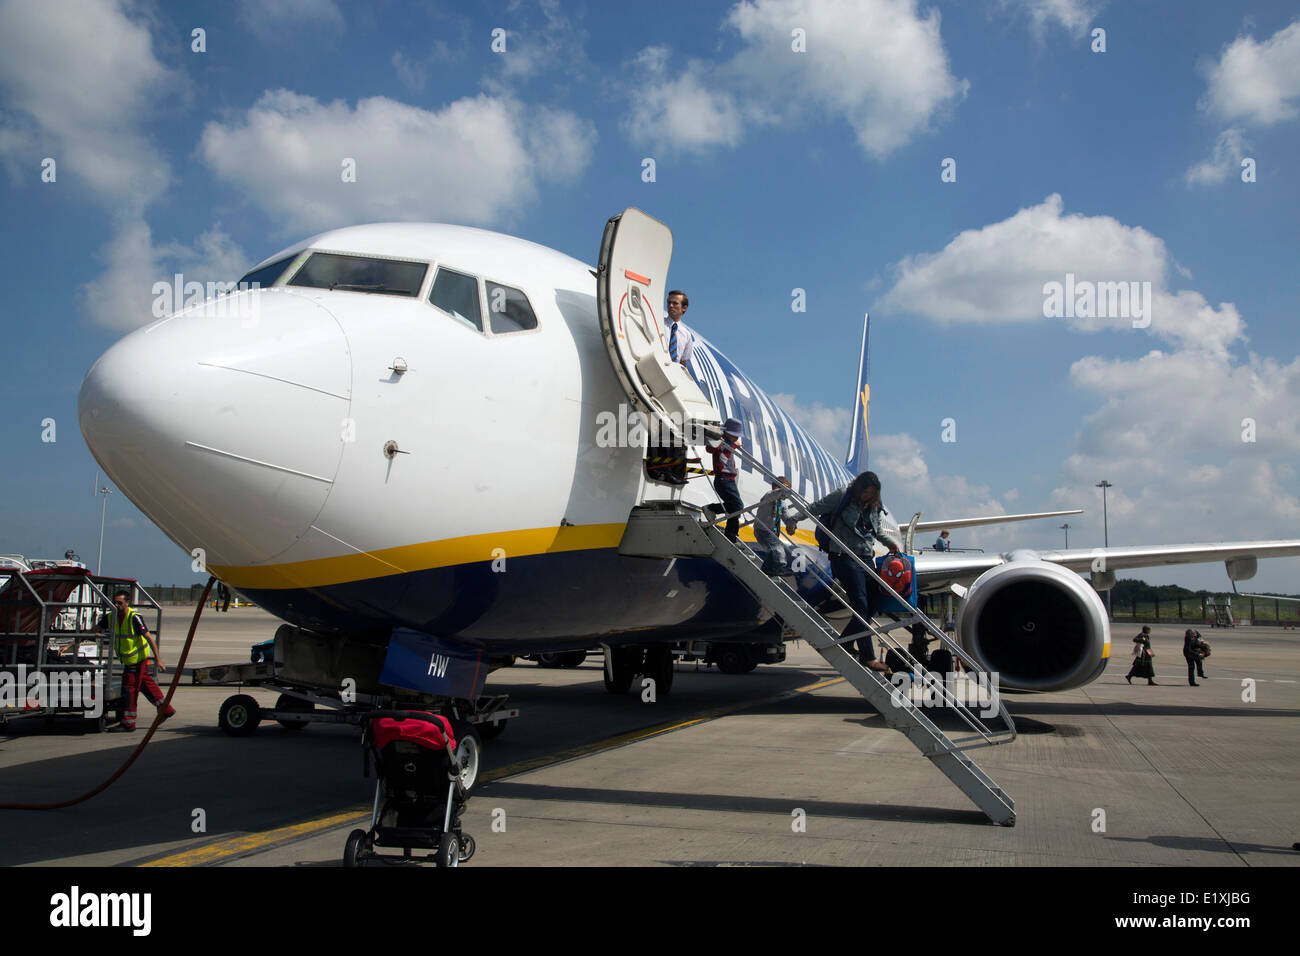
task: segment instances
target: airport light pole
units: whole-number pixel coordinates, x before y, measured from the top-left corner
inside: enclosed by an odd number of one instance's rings
[[[113,492],[106,487],[99,487],[96,493],[103,496],[101,506],[101,523],[99,539],[99,553],[98,553],[96,574],[99,575],[102,570],[102,556],[107,496]]]
[[[1103,480],[1095,485],[1103,490],[1103,517],[1104,539],[1104,547],[1108,548],[1108,528],[1107,497],[1106,492],[1108,488],[1114,486],[1107,480]],[[1112,607],[1112,589],[1108,589],[1106,593],[1107,595],[1107,606],[1108,618],[1113,618]]]
[[[1065,532],[1065,549],[1068,550],[1068,531],[1071,526],[1067,523],[1066,523],[1059,527]]]

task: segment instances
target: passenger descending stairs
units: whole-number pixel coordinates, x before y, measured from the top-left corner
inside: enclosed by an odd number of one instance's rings
[[[760,559],[746,545],[729,541],[717,523],[722,519],[679,501],[657,503],[633,508],[619,550],[621,554],[651,557],[710,557],[731,572],[763,606],[773,611],[793,633],[806,641],[878,711],[888,726],[901,732],[997,825],[1015,825],[1014,801],[965,752],[973,748],[1009,742],[1015,738],[1014,722],[998,700],[999,715],[1006,729],[994,732],[939,676],[925,684],[926,675],[919,662],[889,636],[890,631],[920,624],[972,672],[979,667],[921,611],[882,626],[864,621],[863,627],[877,638],[883,653],[888,647],[898,650],[914,667],[919,682],[942,701],[945,712],[956,715],[973,733],[954,742],[907,693],[900,692],[882,673],[863,667],[842,643],[859,637],[858,633],[844,639],[787,581],[764,574]],[[869,575],[875,577],[874,569],[863,563]],[[797,506],[806,504],[792,494]]]

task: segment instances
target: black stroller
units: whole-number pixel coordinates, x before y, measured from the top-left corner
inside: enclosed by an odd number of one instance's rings
[[[476,846],[472,836],[462,834],[460,820],[467,799],[452,726],[446,717],[415,711],[377,711],[363,717],[364,775],[368,776],[372,758],[377,778],[370,830],[353,829],[347,840],[343,861],[345,867],[357,867],[372,859],[400,862],[434,859],[438,866],[457,866],[471,858]],[[402,857],[375,853],[375,846],[402,848]],[[433,850],[433,854],[415,858],[412,849]]]

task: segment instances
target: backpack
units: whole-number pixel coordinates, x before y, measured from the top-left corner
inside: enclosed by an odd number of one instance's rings
[[[819,550],[829,554],[831,549],[832,541],[820,525],[814,527],[814,534]],[[837,507],[829,521],[824,524],[828,528],[833,529],[847,504],[849,496],[846,488]]]

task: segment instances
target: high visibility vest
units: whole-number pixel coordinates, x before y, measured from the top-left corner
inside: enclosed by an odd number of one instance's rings
[[[133,609],[129,609],[126,614],[119,617],[116,628],[114,650],[122,664],[127,666],[137,664],[151,657],[152,653],[148,643],[143,635],[138,636],[134,633],[133,622],[140,615]]]

